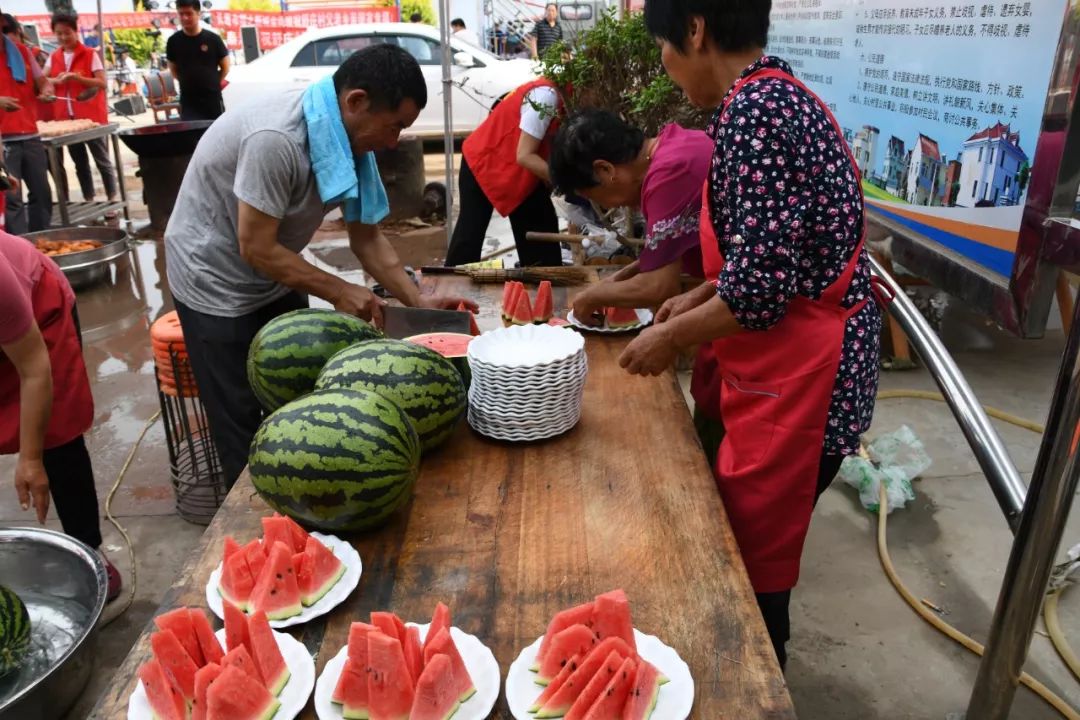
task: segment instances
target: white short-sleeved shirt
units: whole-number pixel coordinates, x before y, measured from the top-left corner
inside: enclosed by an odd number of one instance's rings
[[[538,140],[542,140],[558,111],[558,93],[554,87],[545,86],[535,88],[528,92],[523,100],[519,128],[532,137]]]

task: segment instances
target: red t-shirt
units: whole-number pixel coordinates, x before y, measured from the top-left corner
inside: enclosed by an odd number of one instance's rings
[[[63,278],[61,270],[50,258],[39,252],[33,244],[22,238],[0,231],[0,345],[13,342],[21,338],[28,332],[35,318],[32,304],[33,292],[43,272],[53,272]],[[69,303],[74,303],[74,294],[65,278],[62,285],[65,289]]]

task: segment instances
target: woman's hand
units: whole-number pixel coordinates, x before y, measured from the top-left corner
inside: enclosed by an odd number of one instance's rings
[[[704,283],[696,288],[671,298],[664,302],[655,315],[654,323],[658,324],[668,321],[705,303],[715,294],[715,287],[710,283]]]
[[[1,109],[7,112],[14,112],[21,109],[21,105],[17,99],[13,97],[4,96],[0,96],[0,109]]]
[[[41,460],[23,459],[21,456],[17,463],[15,473],[15,485],[20,505],[24,511],[29,509],[32,503],[35,510],[39,523],[44,524],[48,513],[50,498],[48,478]]]
[[[647,376],[658,376],[674,363],[678,353],[678,348],[672,341],[666,328],[662,326],[653,326],[640,333],[624,350],[619,359],[619,365],[632,374]]]
[[[592,326],[600,326],[604,324],[604,320],[602,316],[603,307],[592,299],[593,294],[586,290],[573,297],[572,310],[576,321],[582,324]]]

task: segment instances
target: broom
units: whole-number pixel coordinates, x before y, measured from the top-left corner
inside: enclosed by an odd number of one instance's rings
[[[586,268],[574,266],[531,267],[504,269],[471,269],[459,268],[455,269],[456,273],[470,277],[473,282],[483,284],[516,281],[535,283],[546,280],[557,286],[567,286],[587,284],[595,278],[595,271]]]

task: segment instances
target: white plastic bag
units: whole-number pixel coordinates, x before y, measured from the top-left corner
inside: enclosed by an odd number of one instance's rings
[[[861,504],[869,511],[877,513],[879,509],[881,484],[885,484],[887,501],[886,510],[887,514],[904,506],[915,498],[911,481],[926,471],[932,463],[922,443],[912,430],[906,425],[875,440],[866,448],[869,459],[859,456],[848,456],[840,468],[841,479],[850,486],[858,490]]]

